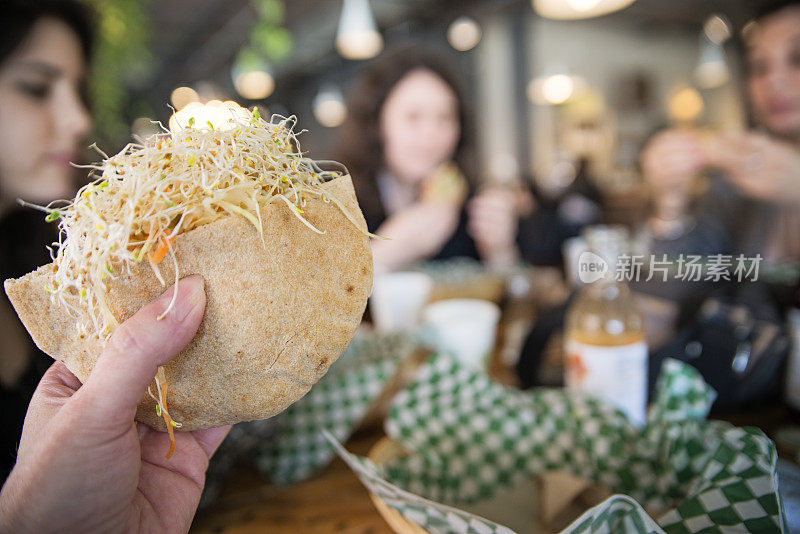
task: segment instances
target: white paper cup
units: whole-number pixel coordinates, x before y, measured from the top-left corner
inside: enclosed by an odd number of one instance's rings
[[[427,306],[422,312],[424,333],[428,342],[434,349],[453,354],[462,362],[484,370],[495,343],[496,332],[500,314],[500,308],[492,302],[475,299],[451,299],[436,302]]]
[[[577,236],[565,240],[562,245],[562,253],[565,265],[565,271],[567,280],[571,287],[579,287],[584,285],[580,278],[579,267],[580,269],[580,258],[583,253],[590,249],[583,237]]]
[[[433,285],[433,281],[429,275],[419,272],[394,272],[375,275],[370,303],[371,314],[376,331],[385,332],[408,330],[415,328],[419,323],[421,309],[427,304]]]

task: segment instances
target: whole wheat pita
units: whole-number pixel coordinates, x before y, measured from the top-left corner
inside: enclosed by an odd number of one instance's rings
[[[171,416],[187,431],[273,416],[304,395],[346,348],[364,312],[372,281],[372,261],[365,224],[359,210],[349,175],[322,184],[360,222],[361,228],[355,227],[334,204],[317,199],[308,201],[304,215],[309,222],[326,233],[321,235],[310,231],[282,204],[271,204],[261,211],[266,248],[255,228],[241,217],[229,216],[177,236],[173,247],[183,275],[200,274],[204,279],[207,297],[206,313],[194,340],[164,367],[169,384]],[[64,363],[82,382],[87,379],[102,348],[99,340],[78,334],[75,320],[51,299],[45,288],[53,273],[52,263],[20,278],[5,281],[6,293],[39,349]],[[137,265],[131,276],[122,276],[108,283],[107,301],[116,319],[121,323],[164,290],[148,264]],[[154,401],[144,394],[136,418],[152,427],[165,429],[164,421],[156,414]],[[165,261],[163,276],[171,281],[172,269]]]

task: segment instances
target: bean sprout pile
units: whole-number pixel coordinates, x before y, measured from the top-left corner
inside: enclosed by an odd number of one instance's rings
[[[190,105],[173,115],[169,130],[162,127],[163,133],[144,139],[137,138],[116,155],[110,157],[98,149],[103,158],[101,163],[90,165],[93,181],[80,189],[72,201],[57,201],[39,209],[47,212],[46,221],[58,221],[60,234],[53,260],[53,283],[46,288],[56,302],[77,318],[89,317],[78,324],[79,336],[107,340],[119,324],[106,303],[107,282],[128,273],[138,264],[147,261],[163,286],[167,284],[158,265],[168,256],[173,265],[174,281],[179,280],[179,265],[172,245],[177,235],[227,216],[243,217],[256,228],[265,247],[260,210],[271,203],[283,203],[311,232],[324,233],[304,218],[304,209],[311,198],[334,203],[353,224],[359,225],[341,202],[321,187],[324,182],[342,173],[322,170],[318,163],[302,154],[294,129],[297,119],[274,116],[269,120],[263,119],[255,107],[251,112],[231,102],[214,102]],[[155,410],[166,422],[169,432],[181,425],[171,419],[166,404],[166,379],[162,367],[156,377],[156,394],[147,389],[157,405]],[[169,305],[159,318],[163,318],[173,306],[177,295],[177,284]]]

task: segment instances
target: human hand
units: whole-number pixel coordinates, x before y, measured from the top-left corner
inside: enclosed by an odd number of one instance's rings
[[[726,177],[747,196],[757,199],[800,206],[800,151],[788,143],[775,140],[763,134],[747,132],[725,133],[713,139],[708,146],[709,164],[724,171]]]
[[[134,422],[137,405],[155,376],[158,367],[173,358],[194,336],[203,316],[205,305],[204,283],[200,276],[191,276],[180,280],[178,300],[162,321],[155,318],[166,308],[173,293],[172,287],[118,327],[106,345],[87,381],[83,386],[62,362],[55,362],[42,378],[28,409],[21,438],[17,463],[0,494],[0,532],[30,533],[61,532],[186,532],[189,528],[203,489],[208,461],[231,427],[176,433],[176,450],[169,460],[164,457],[170,443],[169,435]]]
[[[512,188],[502,187],[490,187],[471,200],[468,206],[468,231],[473,238],[481,258],[489,265],[493,267],[507,267],[514,263],[520,257],[516,243],[516,238],[518,223],[517,199],[519,195]]]
[[[415,262],[435,255],[454,233],[459,221],[460,207],[448,201],[428,201],[416,203],[390,217],[377,229],[376,234],[387,239],[383,240],[373,240],[372,245],[373,258],[376,272],[384,272],[394,270]]]
[[[642,152],[641,163],[646,183],[650,186],[656,206],[656,216],[663,218],[677,218],[683,214],[688,206],[695,177],[708,165],[707,154],[697,133],[679,130],[668,130],[655,135]]]

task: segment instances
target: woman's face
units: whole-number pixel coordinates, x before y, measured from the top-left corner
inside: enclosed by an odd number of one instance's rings
[[[75,161],[78,142],[90,127],[90,120],[80,96],[80,87],[84,76],[85,66],[79,39],[70,27],[57,19],[43,18],[35,23],[25,40],[0,66],[0,196],[6,203],[18,197],[35,202],[46,202],[72,194],[71,178],[74,170],[69,166],[69,161]]]
[[[420,183],[439,165],[453,158],[460,136],[460,124],[456,94],[439,76],[429,70],[419,69],[410,72],[400,80],[390,92],[382,108],[380,116],[380,128],[384,150],[384,161],[389,170],[399,179],[412,184]]]
[[[752,108],[757,120],[773,134],[791,139],[800,140],[800,7],[790,7],[769,16],[762,20],[748,41],[747,57],[748,65],[748,91]]]

